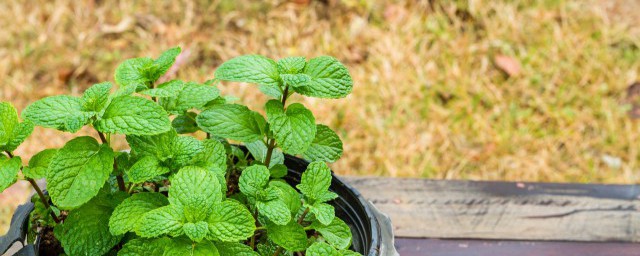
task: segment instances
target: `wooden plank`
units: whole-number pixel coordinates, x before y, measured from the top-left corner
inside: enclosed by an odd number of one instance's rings
[[[390,216],[396,237],[505,239],[514,240],[592,241],[640,242],[640,187],[632,185],[600,185],[578,184],[492,182],[464,181],[447,181],[416,179],[356,177],[344,177],[345,181],[353,186],[382,211]]]
[[[539,241],[506,241],[484,240],[451,240],[429,239],[402,238],[396,240],[396,248],[401,256],[455,256],[459,255],[470,256],[537,256],[541,255],[550,256],[637,256],[640,251],[640,244],[636,243],[604,242],[559,242],[549,241],[545,242]]]

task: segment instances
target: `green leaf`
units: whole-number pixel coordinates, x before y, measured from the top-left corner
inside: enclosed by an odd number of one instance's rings
[[[340,250],[339,252],[341,256],[362,256],[362,254],[350,250],[344,249],[345,250]]]
[[[32,133],[34,129],[34,125],[31,121],[27,120],[23,122],[18,124],[14,130],[10,140],[9,141],[6,145],[7,146],[0,146],[0,150],[13,151],[26,140],[27,137]]]
[[[173,139],[171,146],[172,160],[170,166],[173,169],[179,169],[189,164],[193,157],[198,153],[204,150],[204,147],[201,141],[193,137],[187,136],[178,136]]]
[[[341,256],[341,255],[338,251],[328,244],[323,242],[317,242],[308,247],[305,254],[307,256]]]
[[[312,223],[310,227],[320,233],[325,239],[328,243],[340,249],[347,249],[351,244],[352,235],[351,231],[349,227],[345,222],[338,218],[334,218],[329,225],[324,225],[317,221]]]
[[[216,79],[230,81],[254,83],[260,85],[265,85],[275,87],[277,87],[279,82],[278,69],[275,61],[259,55],[245,55],[234,58],[223,63],[215,72]]]
[[[288,173],[288,168],[283,164],[274,164],[270,169],[270,174],[272,178],[281,178],[287,175]]]
[[[173,80],[166,82],[159,85],[155,88],[143,90],[138,93],[149,96],[162,98],[165,97],[177,97],[181,90],[184,85],[184,82],[179,80]]]
[[[211,242],[206,240],[199,243],[195,243],[188,239],[172,239],[171,241],[165,248],[164,256],[220,256],[219,252],[215,245]]]
[[[183,228],[185,235],[195,242],[201,242],[208,233],[208,226],[206,222],[202,221],[199,221],[195,223],[188,223],[184,224]]]
[[[279,86],[269,85],[259,85],[259,90],[266,95],[276,99],[281,99],[282,97],[283,92],[281,88]]]
[[[170,122],[166,112],[154,102],[145,98],[130,96],[121,96],[113,99],[106,109],[102,116],[94,125],[99,132],[110,133],[120,133],[128,135],[152,135],[161,133],[171,130]]]
[[[82,102],[79,98],[64,95],[60,96],[53,96],[44,98],[35,102],[28,106],[22,113],[23,118],[31,121],[35,124],[44,127],[57,129],[62,131],[75,132],[79,130],[83,126],[88,123],[90,118],[94,115],[94,113],[82,111]]]
[[[0,147],[4,146],[12,139],[14,132],[15,127],[17,126],[19,121],[17,111],[10,103],[6,102],[0,102]]]
[[[109,227],[111,234],[116,235],[126,234],[126,232],[134,230],[138,222],[144,214],[152,210],[168,205],[167,197],[159,193],[137,193],[126,199],[115,208],[109,220]]]
[[[50,163],[57,152],[57,149],[45,149],[32,157],[29,161],[28,167],[23,168],[23,173],[26,177],[34,179],[40,179],[46,177],[46,172]]]
[[[86,90],[81,98],[82,104],[82,109],[85,111],[101,112],[105,108],[108,103],[109,99],[109,94],[112,87],[111,82],[104,82],[102,83],[96,84],[92,86]]]
[[[245,145],[251,154],[254,158],[262,163],[266,163],[266,157],[268,149],[264,142],[262,140],[258,140],[253,142],[245,143]],[[284,164],[284,155],[280,149],[275,148],[272,153],[271,160],[269,164],[270,168],[278,164]]]
[[[287,206],[287,207],[291,212],[293,214],[297,213],[301,206],[302,206],[300,194],[291,186],[285,182],[280,180],[274,180],[269,182],[269,187],[273,187],[278,189],[281,191],[282,199]]]
[[[267,200],[260,200],[256,201],[256,206],[260,215],[267,217],[271,221],[278,225],[284,225],[291,220],[291,211],[281,197],[282,197],[282,193],[278,190],[274,188],[268,188],[266,193],[272,194],[270,196],[275,195],[275,198],[270,198]]]
[[[53,202],[57,206],[62,209],[73,209],[78,207],[85,203],[95,196],[108,179],[110,174],[113,170],[114,156],[113,150],[107,145],[100,145],[93,137],[83,136],[74,139],[66,143],[55,155],[52,159],[46,174],[46,178],[48,182],[47,188]]]
[[[139,58],[127,59],[116,68],[115,73],[115,81],[123,87],[136,86],[142,85],[146,87],[149,83],[155,81],[152,77],[155,77],[153,64],[154,60],[148,57]]]
[[[138,236],[146,238],[157,237],[165,234],[169,234],[174,237],[182,235],[184,233],[182,228],[186,220],[182,211],[179,207],[172,205],[168,205],[149,211],[140,217],[140,218],[136,223],[135,232]]]
[[[305,67],[303,73],[309,76],[312,79],[303,86],[295,87],[295,91],[303,95],[322,98],[341,98],[346,96],[352,91],[353,85],[352,79],[346,67],[333,57],[327,56],[321,56],[310,60]]]
[[[127,135],[126,139],[131,148],[132,153],[136,156],[154,156],[160,160],[163,161],[172,156],[172,143],[177,136],[176,132],[174,130],[170,130],[167,132],[150,136],[143,136]]]
[[[207,220],[209,233],[208,239],[213,240],[227,242],[241,241],[246,239],[254,234],[256,227],[254,218],[247,208],[241,204],[233,200],[227,200],[214,205],[214,210]]]
[[[188,166],[181,169],[171,180],[171,186],[169,190],[169,200],[171,204],[180,206],[197,205],[204,200],[205,202],[201,211],[211,211],[207,208],[211,208],[216,203],[222,201],[222,196],[220,193],[220,184],[214,173],[200,167]]]
[[[261,125],[256,118],[257,113],[250,110],[245,106],[234,104],[227,104],[225,105],[217,105],[210,108],[199,114],[196,119],[197,124],[202,130],[215,136],[245,142],[251,142],[262,139],[263,135],[261,131]]]
[[[117,256],[137,256],[158,255],[162,255],[164,252],[164,248],[167,243],[170,243],[170,239],[166,237],[154,239],[137,238],[129,241],[123,245],[122,250],[118,251]]]
[[[289,105],[285,112],[282,104],[276,100],[270,100],[266,105],[266,112],[270,125],[270,129],[273,133],[278,145],[285,153],[294,154],[299,154],[306,151],[315,137],[316,131],[315,119],[312,113],[301,104],[297,103]]]
[[[116,205],[126,197],[126,193],[118,193],[98,197],[74,211],[71,211],[63,223],[56,226],[54,231],[55,237],[59,240],[67,255],[103,255],[110,251],[113,247],[119,243],[122,238],[121,235],[112,235],[109,230],[109,218]]]
[[[280,76],[285,85],[287,85],[291,86],[295,88],[296,87],[306,86],[307,84],[311,79],[308,75],[304,74],[281,74]]]
[[[132,165],[130,169],[127,172],[130,181],[134,183],[139,184],[152,179],[157,176],[170,172],[170,169],[167,167],[162,165],[156,157],[152,156],[145,156]]]
[[[306,64],[306,58],[304,57],[288,57],[278,60],[277,64],[278,72],[281,74],[297,74],[303,71]]]
[[[153,72],[151,76],[151,80],[154,81],[158,80],[163,75],[168,71],[175,62],[176,57],[181,53],[181,47],[173,47],[163,52],[157,59],[153,61]]]
[[[307,246],[307,237],[306,233],[301,225],[294,221],[290,221],[287,225],[267,225],[267,232],[268,238],[285,249],[292,252],[299,251],[304,251]]]
[[[168,97],[159,99],[159,104],[168,112],[176,114],[181,114],[193,108],[202,108],[210,101],[216,99],[219,95],[219,91],[216,87],[204,85],[192,82],[189,82],[182,86],[175,97]]]
[[[257,197],[258,192],[262,190],[267,184],[269,180],[270,174],[269,170],[265,166],[261,165],[254,165],[246,168],[241,174],[239,180],[239,187],[241,192],[246,195],[253,197]]]
[[[6,189],[17,181],[17,175],[19,171],[22,164],[20,157],[16,157],[10,158],[0,158],[0,193]]]
[[[203,149],[193,156],[190,162],[191,165],[199,166],[207,169],[214,172],[221,172],[226,175],[227,163],[227,157],[225,149],[223,144],[216,140],[210,139],[202,141]]]
[[[181,134],[192,133],[196,132],[201,129],[197,126],[196,119],[197,114],[193,112],[187,112],[184,114],[179,115],[172,120],[172,126],[176,131],[177,133]]]
[[[340,158],[343,152],[343,144],[338,135],[332,130],[327,126],[319,124],[318,123],[316,131],[317,130],[315,137],[313,141],[307,150],[302,154],[304,158],[310,161],[319,161],[334,162]]]
[[[221,256],[222,255],[245,256],[259,256],[259,254],[255,252],[254,252],[252,248],[244,244],[235,242],[217,242],[215,244]]]
[[[317,220],[321,223],[325,225],[329,225],[333,220],[335,217],[335,212],[334,207],[328,204],[324,203],[316,202],[314,205],[310,206],[310,210],[315,216]]]
[[[331,172],[329,168],[326,163],[317,161],[309,164],[306,171],[302,174],[301,183],[297,185],[297,188],[306,196],[312,199],[317,200],[324,197],[322,196],[327,193],[332,180]]]

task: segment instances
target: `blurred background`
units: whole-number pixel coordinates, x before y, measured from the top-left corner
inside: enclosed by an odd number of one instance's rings
[[[242,54],[260,54],[272,57],[333,55],[347,65],[354,79],[354,92],[345,99],[329,100],[294,98],[312,110],[319,121],[337,130],[344,142],[345,156],[331,167],[340,175],[375,175],[440,179],[464,179],[575,182],[636,183],[640,178],[640,129],[640,84],[633,84],[640,79],[640,2],[636,0],[545,0],[499,1],[477,0],[441,1],[326,0],[216,1],[192,0],[161,1],[39,0],[3,0],[0,6],[0,100],[12,102],[20,111],[31,102],[46,96],[64,94],[79,95],[94,82],[113,81],[113,73],[117,65],[126,58],[147,56],[154,57],[171,46],[181,46],[183,50],[175,76],[185,80],[204,81],[212,78],[215,68],[226,60]],[[15,152],[25,161],[45,147],[61,147],[72,135],[37,127],[30,139]],[[13,209],[29,197],[29,187],[27,182],[17,184],[0,195],[0,234],[5,233]],[[266,99],[253,84],[223,83],[220,87],[225,95],[233,95],[255,110],[261,110]],[[79,134],[97,135],[83,129]],[[126,147],[121,137],[119,147]]]

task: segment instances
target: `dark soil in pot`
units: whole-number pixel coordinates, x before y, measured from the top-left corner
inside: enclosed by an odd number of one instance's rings
[[[330,189],[340,196],[329,203],[334,206],[336,215],[344,221],[351,229],[353,235],[352,250],[368,256],[389,255],[398,255],[395,251],[393,237],[391,233],[391,224],[388,218],[379,212],[354,189],[334,175]],[[0,252],[4,253],[15,241],[25,242],[29,218],[29,214],[33,209],[33,203],[28,203],[19,207],[14,214],[9,233],[5,236],[0,238]],[[51,229],[46,229],[41,231],[36,241],[36,246],[26,246],[15,255],[57,255],[63,250],[55,238]],[[300,183],[301,176],[309,162],[293,156],[285,155],[285,164],[289,169],[289,173],[284,179],[293,186]]]

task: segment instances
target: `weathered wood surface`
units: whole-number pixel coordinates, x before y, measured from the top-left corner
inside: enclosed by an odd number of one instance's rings
[[[383,212],[389,215],[393,224],[396,237],[425,238],[459,238],[564,241],[605,241],[640,242],[640,187],[632,185],[608,185],[496,182],[456,181],[443,181],[415,179],[357,177],[344,177],[345,181],[357,189]]]
[[[484,240],[451,240],[429,239],[401,238],[396,240],[396,248],[401,256],[457,256],[461,255],[468,256],[538,256],[542,255],[547,256],[635,256],[640,255],[640,244],[636,243],[604,242],[575,242],[537,241],[506,241]]]

